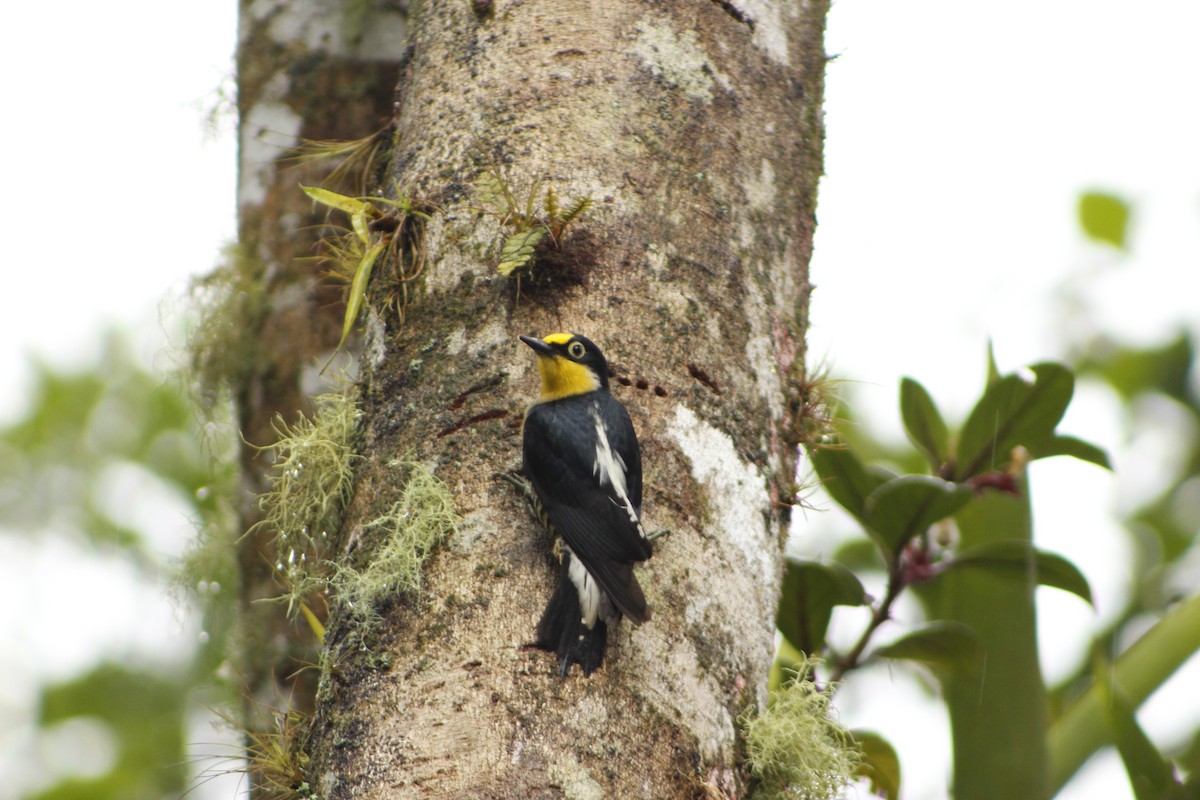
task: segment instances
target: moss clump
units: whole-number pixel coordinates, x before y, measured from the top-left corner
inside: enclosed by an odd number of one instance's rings
[[[436,546],[452,535],[460,522],[449,488],[424,465],[411,462],[393,462],[392,466],[405,470],[407,475],[400,498],[383,514],[365,525],[367,531],[376,531],[380,541],[362,570],[340,565],[331,581],[335,596],[342,600],[355,621],[368,627],[376,621],[378,604],[394,594],[419,590],[423,566]]]
[[[759,785],[754,797],[758,799],[826,800],[837,797],[853,782],[861,757],[849,733],[831,717],[829,692],[821,692],[809,678],[811,662],[802,665],[792,680],[773,696],[767,710],[761,714],[748,713],[740,718],[746,738],[751,770]]]
[[[279,419],[273,424],[279,439],[272,448],[277,458],[269,478],[269,488],[257,498],[265,517],[257,524],[275,531],[276,569],[286,588],[289,614],[293,614],[306,597],[325,586],[328,554],[353,486],[353,465],[359,416],[358,391],[354,389],[348,392],[327,394],[314,398],[316,409],[312,418],[303,418],[291,427]]]

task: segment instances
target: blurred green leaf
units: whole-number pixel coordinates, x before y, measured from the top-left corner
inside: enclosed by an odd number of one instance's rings
[[[938,471],[948,458],[948,430],[943,418],[926,389],[914,379],[904,377],[901,382],[900,393],[900,407],[903,421],[907,434],[914,445],[926,455],[934,472]]]
[[[1173,759],[1189,777],[1185,782],[1185,797],[1190,799],[1200,797],[1200,729],[1192,734],[1190,740],[1180,754]]]
[[[826,632],[833,607],[839,605],[864,605],[867,600],[862,584],[852,572],[840,564],[787,559],[776,625],[783,636],[796,650],[806,654],[817,655],[824,649]]]
[[[1148,738],[1136,720],[1134,708],[1115,681],[1111,666],[1102,658],[1097,657],[1094,662],[1093,675],[1103,704],[1107,711],[1108,723],[1137,800],[1168,800],[1182,797],[1182,788],[1176,779],[1173,768]]]
[[[856,573],[886,570],[886,564],[883,560],[877,546],[872,539],[864,536],[851,538],[842,543],[834,552],[833,560]]]
[[[1045,729],[1047,724],[1046,696],[1039,665],[1036,629],[1036,575],[1034,570],[997,572],[965,569],[945,571],[927,584],[930,616],[962,624],[977,635],[982,667],[973,674],[953,673],[939,675],[950,723],[955,764],[952,796],[974,800],[1010,800],[1014,798],[1047,798]],[[1014,491],[980,491],[954,516],[962,549],[1013,539],[1032,540],[1032,518],[1024,474],[1012,475]]]
[[[989,337],[986,354],[987,358],[986,371],[986,379],[985,386],[989,386],[1001,377],[995,357],[994,347],[994,343]]]
[[[873,732],[860,730],[852,730],[851,734],[862,753],[863,759],[859,767],[858,775],[868,780],[873,793],[888,800],[898,800],[901,783],[901,765],[896,751],[885,738]]]
[[[1111,466],[1107,453],[1104,449],[1075,437],[1060,435],[1055,435],[1035,447],[1031,451],[1035,458],[1046,458],[1056,456],[1070,456],[1089,463],[1111,470]]]
[[[1159,347],[1127,347],[1104,341],[1092,347],[1091,351],[1081,364],[1080,371],[1099,375],[1128,401],[1144,393],[1156,392],[1164,394],[1186,405],[1194,405],[1191,390],[1191,372],[1194,368],[1196,353],[1190,334],[1184,331],[1171,341]]]
[[[1021,444],[1032,452],[1049,442],[1073,395],[1074,378],[1069,369],[1058,364],[1047,362],[1033,365],[1034,381],[1029,381],[1016,374],[1004,376],[990,384],[967,418],[960,435],[956,457],[956,479],[962,481],[986,471],[1002,468],[1009,460],[1012,449]]]
[[[978,636],[971,628],[960,623],[942,620],[932,622],[904,636],[892,643],[875,649],[871,656],[918,661],[951,674],[972,675],[978,670],[982,653]]]
[[[905,475],[891,480],[874,490],[865,501],[865,516],[871,530],[879,537],[881,545],[889,560],[893,560],[908,541],[926,530],[932,524],[955,513],[971,499],[972,490],[931,476],[917,475]]]
[[[154,800],[169,796],[179,796],[187,786],[184,761],[184,704],[186,700],[186,685],[166,678],[160,674],[115,664],[102,664],[77,679],[43,689],[39,723],[44,727],[78,717],[89,717],[106,723],[115,740],[116,760],[108,774],[91,779],[69,779],[34,796],[38,800]]]
[[[1126,250],[1126,239],[1130,213],[1129,205],[1123,200],[1115,195],[1090,190],[1080,196],[1078,207],[1079,222],[1085,234],[1091,239],[1108,244],[1122,250]]]
[[[1090,587],[1082,572],[1071,562],[1061,556],[1036,549],[1029,541],[1015,539],[987,543],[968,548],[957,555],[944,567],[943,572],[959,569],[983,569],[998,574],[1010,573],[1022,575],[1033,569],[1038,584],[1068,591],[1092,604]]]
[[[1177,496],[1188,493],[1187,483],[1170,488],[1162,497],[1140,509],[1131,516],[1127,523],[1143,534],[1143,549],[1151,551],[1145,555],[1151,562],[1160,561],[1165,565],[1172,565],[1189,552],[1195,542],[1196,534],[1195,518],[1187,510],[1190,506],[1190,502]],[[1152,543],[1144,539],[1152,539]]]
[[[867,496],[884,482],[883,478],[869,470],[852,450],[840,443],[817,447],[810,455],[813,466],[822,481],[822,486],[832,499],[861,521],[865,520],[864,513]]]
[[[134,465],[157,477],[187,502],[193,502],[198,489],[213,482],[212,465],[199,444],[197,413],[181,386],[140,366],[123,337],[109,333],[97,364],[87,369],[66,373],[38,364],[30,408],[24,418],[0,430],[0,520],[5,530],[33,536],[50,529],[70,531],[93,544],[119,549],[145,568],[154,562],[139,533],[111,516],[111,504],[104,504],[104,481],[110,467]]]
[[[41,689],[40,726],[70,732],[60,725],[86,720],[111,738],[116,761],[105,775],[69,778],[36,794],[39,800],[126,798],[153,800],[180,796],[185,789],[183,739],[189,711],[200,707],[188,696],[201,691],[225,659],[236,601],[236,571],[211,569],[221,559],[235,558],[233,520],[239,492],[232,443],[223,452],[207,451],[202,444],[201,414],[179,380],[162,376],[141,364],[122,335],[108,334],[102,341],[99,359],[85,368],[68,371],[37,365],[29,410],[17,421],[0,430],[0,519],[5,535],[35,537],[50,533],[75,537],[143,570],[142,578],[161,587],[174,571],[147,543],[140,515],[124,516],[122,506],[159,499],[178,504],[179,512],[199,521],[212,536],[223,535],[226,546],[207,555],[203,578],[188,577],[191,588],[201,583],[208,643],[196,649],[194,661],[170,664],[157,668],[103,663],[80,677]],[[113,488],[137,491],[136,497],[113,499]],[[74,597],[76,604],[89,603],[88,597]],[[58,589],[70,594],[70,585]]]

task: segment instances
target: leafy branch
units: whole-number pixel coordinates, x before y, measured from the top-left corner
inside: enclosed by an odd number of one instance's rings
[[[1047,764],[1045,697],[1037,660],[1032,593],[1038,584],[1062,588],[1091,602],[1090,590],[1080,570],[1063,558],[1034,548],[1024,467],[1033,459],[1066,454],[1107,468],[1107,456],[1097,447],[1055,432],[1074,391],[1074,376],[1063,366],[1044,362],[1018,374],[1000,375],[991,364],[989,383],[959,432],[952,435],[931,397],[918,382],[905,378],[901,385],[900,404],[906,431],[931,474],[900,474],[866,463],[845,443],[829,435],[807,447],[811,463],[826,492],[860,524],[887,576],[882,599],[870,599],[857,576],[843,563],[788,560],[777,624],[784,639],[783,657],[821,657],[831,664],[830,684],[836,684],[863,664],[880,659],[915,661],[933,669],[942,681],[954,732],[956,760],[970,764],[955,770],[955,796],[1046,797],[1045,770],[1029,769],[1029,779],[1012,773],[1006,760],[1018,749],[1031,765]],[[911,588],[925,607],[930,621],[881,646],[875,641],[905,590]],[[834,606],[868,606],[871,616],[846,653],[837,653],[825,639]],[[870,771],[887,779],[873,782],[894,798],[900,775],[888,771],[895,755],[888,746],[873,747],[883,761],[872,765],[870,752],[864,751]],[[1004,674],[981,681],[987,655],[1005,660]],[[997,730],[1021,742],[996,750]],[[1009,708],[1018,693],[1029,702],[1020,712]],[[980,714],[1004,719],[1001,723],[980,724]]]

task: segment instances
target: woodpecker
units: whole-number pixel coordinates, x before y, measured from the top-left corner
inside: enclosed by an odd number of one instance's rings
[[[607,361],[598,347],[584,335],[557,332],[543,339],[521,336],[520,340],[535,351],[541,380],[541,394],[525,415],[523,438],[523,469],[531,484],[534,512],[554,534],[561,561],[559,582],[538,624],[536,647],[557,654],[563,679],[577,662],[587,676],[602,664],[608,629],[625,616],[638,626],[651,618],[646,600],[633,572],[633,565],[651,558],[652,550],[641,524],[642,471],[638,441],[626,408],[609,393]]]

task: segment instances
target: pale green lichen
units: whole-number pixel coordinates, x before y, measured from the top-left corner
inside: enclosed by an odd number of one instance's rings
[[[604,800],[604,791],[598,782],[593,779],[584,767],[572,758],[561,758],[548,768],[548,776],[552,784],[562,790],[564,798],[568,800]]]
[[[310,594],[324,588],[328,566],[327,555],[340,525],[342,513],[351,495],[358,419],[361,415],[357,390],[316,396],[314,415],[290,426],[278,419],[273,425],[280,438],[272,448],[277,458],[269,478],[269,488],[257,498],[265,517],[257,524],[275,532],[276,570],[286,589],[283,598],[287,600],[290,614],[294,614]]]
[[[821,691],[808,677],[814,662],[806,662],[778,693],[773,693],[768,709],[759,715],[749,712],[740,718],[746,739],[751,771],[760,784],[754,796],[757,800],[827,800],[838,797],[853,782],[861,756],[849,732],[831,716],[829,691]]]
[[[688,31],[678,34],[668,25],[639,22],[636,26],[637,33],[633,53],[660,79],[680,89],[689,99],[710,102],[713,98],[714,82],[727,91],[731,89],[731,83],[728,77],[717,68],[709,57],[695,33]]]
[[[266,309],[266,289],[261,277],[264,265],[242,245],[233,243],[224,249],[220,263],[211,273],[193,280],[189,290],[198,318],[188,337],[186,374],[196,391],[201,404],[210,414],[217,410],[229,393],[244,385],[250,373],[259,364],[258,329]]]
[[[335,597],[343,602],[357,623],[371,627],[377,619],[376,609],[383,600],[397,593],[415,592],[420,589],[423,567],[435,548],[453,534],[460,522],[450,489],[424,465],[413,462],[393,462],[393,466],[405,471],[406,477],[400,498],[383,514],[366,524],[365,531],[379,536],[379,542],[366,565],[361,569],[339,564],[331,581]]]

